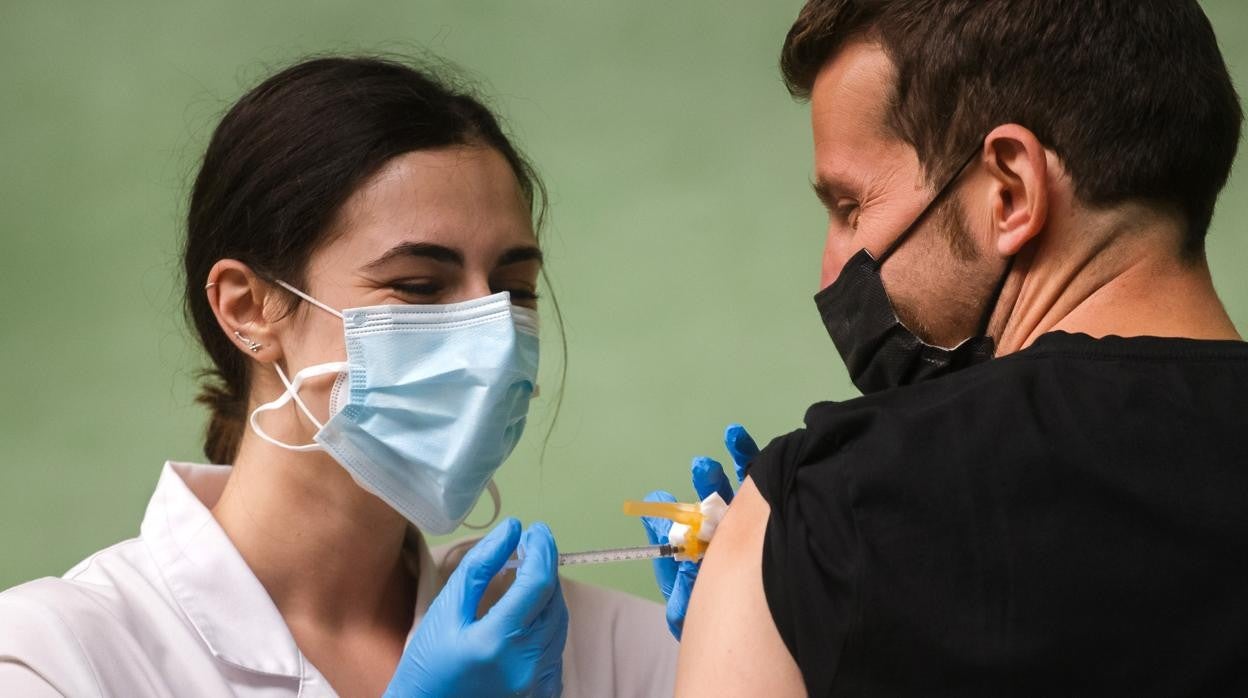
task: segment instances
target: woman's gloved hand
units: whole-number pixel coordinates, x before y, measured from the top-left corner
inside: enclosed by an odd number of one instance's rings
[[[701,564],[689,561],[677,562],[670,558],[660,558],[653,561],[655,578],[661,592],[667,601],[666,616],[669,628],[676,639],[680,639],[691,593]],[[708,457],[699,456],[693,459],[691,470],[693,485],[700,501],[716,492],[729,504],[733,498],[733,489],[720,463]],[[743,426],[732,424],[725,431],[725,444],[734,464],[738,482],[743,481],[746,467],[760,450]],[[641,517],[650,545],[667,544],[671,521],[661,518]],[[672,494],[665,491],[655,491],[644,497],[645,501],[673,502],[678,501]]]
[[[562,689],[562,656],[567,634],[568,613],[559,583],[556,545],[548,526],[537,522],[522,534],[520,523],[511,517],[498,525],[466,554],[422,620],[404,652],[385,698],[423,698],[461,696],[558,696]],[[482,618],[476,619],[477,609],[487,586],[520,543],[524,555],[512,586]]]

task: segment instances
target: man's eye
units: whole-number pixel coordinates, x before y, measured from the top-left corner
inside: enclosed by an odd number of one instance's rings
[[[843,200],[837,203],[836,210],[838,217],[852,229],[856,229],[857,227],[860,209],[856,201],[850,200]]]

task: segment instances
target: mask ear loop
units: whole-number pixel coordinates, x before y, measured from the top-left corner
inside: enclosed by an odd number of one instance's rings
[[[315,306],[343,320],[343,314],[339,311],[325,304],[284,281],[277,280],[276,283],[297,296]]]
[[[468,524],[466,521],[461,523],[462,526],[471,530],[482,530],[491,526],[498,519],[501,509],[501,498],[499,490],[493,479],[488,481],[486,488],[492,499],[494,511],[492,516],[485,524],[479,525]]]
[[[274,367],[281,380],[297,406],[310,421],[320,430],[324,428],[324,424],[319,421],[313,414],[299,394],[298,390],[288,379],[280,365],[275,362]]]
[[[259,425],[258,419],[259,413],[273,411],[283,407],[293,399],[304,409],[306,415],[320,428],[324,427],[306,410],[298,396],[298,392],[306,379],[331,374],[337,374],[348,368],[346,362],[334,362],[307,367],[297,373],[293,381],[288,381],[279,366],[274,365],[287,388],[279,398],[256,408],[249,417],[249,426],[263,440],[278,447],[297,452],[310,452],[323,450],[320,444],[314,442],[307,444],[290,444],[279,440],[267,434]]]
[[[908,227],[892,242],[878,258],[872,256],[878,267],[898,249],[923,222],[928,216],[949,193],[953,189],[953,185],[959,180],[966,169],[982,152],[977,148],[964,162]]]
[[[299,389],[307,378],[340,373],[348,368],[347,362],[333,362],[308,367],[296,373],[293,383],[286,375],[280,364],[275,363],[274,367],[285,388],[285,392],[277,399],[256,408],[249,417],[249,425],[260,438],[278,447],[297,452],[307,452],[323,450],[316,442],[299,445],[286,443],[272,437],[260,428],[257,417],[260,413],[279,409],[292,400],[308,419],[320,430],[324,429],[324,424],[316,418],[299,395]],[[280,279],[275,282],[288,291],[319,308],[341,319],[343,314]]]

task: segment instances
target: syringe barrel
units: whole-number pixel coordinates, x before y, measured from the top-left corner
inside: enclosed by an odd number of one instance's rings
[[[640,560],[674,556],[682,551],[681,547],[667,544],[657,545],[629,547],[569,553],[560,553],[558,562],[560,566],[596,564],[634,560]],[[515,569],[519,567],[520,559],[516,558],[507,561],[503,569]]]

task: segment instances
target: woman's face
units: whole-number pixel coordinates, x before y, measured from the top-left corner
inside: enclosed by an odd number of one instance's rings
[[[537,279],[543,262],[530,219],[529,205],[507,160],[493,148],[464,146],[407,153],[393,159],[351,196],[340,211],[327,242],[310,258],[302,291],[336,309],[388,304],[441,304],[465,301],[508,290],[514,304],[535,308]],[[345,359],[342,320],[307,303],[302,303],[298,310],[273,324],[282,346],[284,367],[291,373],[313,364]],[[313,411],[325,410],[332,379],[309,385],[302,393]]]

